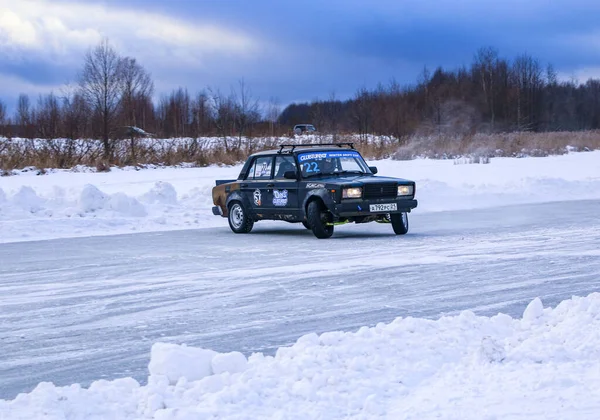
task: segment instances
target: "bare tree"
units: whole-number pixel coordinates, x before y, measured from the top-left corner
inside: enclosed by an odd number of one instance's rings
[[[371,118],[371,108],[372,96],[365,86],[356,91],[353,101],[352,111],[353,127],[359,134],[365,141],[367,135],[370,134]]]
[[[475,66],[478,68],[481,80],[481,85],[483,93],[490,115],[491,130],[494,131],[495,127],[495,103],[494,101],[496,93],[495,91],[496,87],[494,83],[495,79],[495,74],[498,61],[498,51],[494,48],[489,47],[479,49],[475,58]]]
[[[230,149],[227,138],[228,133],[232,133],[235,126],[235,113],[236,113],[234,100],[230,94],[230,96],[226,96],[219,91],[221,90],[215,90],[208,88],[215,127],[219,136],[223,137],[225,149],[228,153]]]
[[[551,63],[546,67],[546,79],[547,87],[545,93],[544,91],[545,97],[544,109],[545,117],[545,123],[544,130],[557,130],[556,124],[557,120],[556,115],[556,111],[557,107],[556,102],[556,97],[559,90],[558,76]]]
[[[15,121],[18,127],[19,135],[25,137],[32,137],[31,128],[32,127],[33,113],[31,109],[29,96],[25,94],[20,94],[18,98],[17,104],[17,108],[15,117]]]
[[[341,103],[336,97],[335,91],[331,91],[325,109],[325,117],[328,126],[328,130],[333,136],[334,141],[337,140],[337,136],[339,131],[339,126],[341,111]]]
[[[278,124],[278,119],[280,112],[279,98],[271,97],[269,100],[265,117],[269,123],[269,129],[271,137],[274,137],[275,133],[275,128]]]
[[[40,95],[38,99],[37,111],[35,120],[35,124],[37,135],[41,138],[50,139],[58,137],[61,124],[61,111],[58,99],[53,92],[45,96]]]
[[[3,101],[0,100],[0,135],[4,135],[5,134],[4,130],[6,122],[7,108]]]
[[[136,102],[151,97],[154,91],[154,84],[149,73],[137,62],[135,58],[127,57],[122,60],[122,104],[125,116],[126,122],[129,125],[135,126],[139,124],[136,117]]]
[[[209,97],[205,91],[202,91],[196,95],[196,99],[193,101],[192,108],[192,120],[194,137],[198,137],[207,134],[210,130],[210,125],[212,121],[210,110]]]
[[[63,135],[67,138],[73,140],[89,135],[90,115],[90,108],[81,93],[77,86],[67,84],[61,89],[60,98],[62,103]]]
[[[145,100],[149,98],[152,94],[154,89],[154,85],[150,75],[134,58],[128,57],[122,59],[122,93],[121,97],[122,101],[122,107],[125,121],[128,126],[140,126],[137,116],[137,109],[141,107],[143,112]],[[130,141],[131,163],[134,164],[136,159],[136,145],[134,131],[130,129]],[[142,123],[142,129],[146,128]]]
[[[517,57],[514,61],[511,72],[513,83],[516,88],[517,103],[516,104],[516,122],[517,130],[522,131],[535,131],[538,127],[540,121],[538,116],[540,108],[538,102],[541,97],[541,91],[544,86],[543,73],[538,60],[528,55],[524,54]]]
[[[232,90],[232,96],[235,106],[235,122],[238,135],[238,147],[241,147],[242,139],[248,128],[260,118],[260,111],[258,99],[253,98],[251,91],[242,78],[239,82],[239,91]]]
[[[123,88],[123,60],[110,45],[106,38],[101,43],[86,54],[83,68],[79,80],[82,95],[87,103],[100,117],[102,126],[102,137],[105,159],[110,160],[112,156],[112,145],[110,139],[115,127],[116,113],[121,100]]]
[[[176,90],[173,90],[169,96],[161,103],[164,108],[162,112],[165,118],[164,125],[165,132],[168,136],[183,137],[188,136],[191,125],[192,117],[192,107],[190,95],[186,89],[180,87]]]

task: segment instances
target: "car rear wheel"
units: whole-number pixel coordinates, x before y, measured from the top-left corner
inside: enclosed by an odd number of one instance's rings
[[[236,233],[248,233],[253,229],[254,221],[249,218],[247,213],[243,205],[239,202],[234,202],[230,205],[229,210],[228,219],[231,230]]]
[[[305,221],[302,221],[302,224],[306,229],[311,230],[312,230],[310,226],[307,221],[303,220]]]
[[[396,213],[390,214],[391,223],[394,231],[396,235],[402,235],[407,233],[409,229],[408,215],[407,211],[402,213]]]
[[[322,204],[319,201],[315,200],[309,203],[307,211],[307,216],[308,224],[316,237],[320,239],[324,239],[329,238],[332,236],[334,229],[333,225],[328,224],[327,218],[327,214]]]

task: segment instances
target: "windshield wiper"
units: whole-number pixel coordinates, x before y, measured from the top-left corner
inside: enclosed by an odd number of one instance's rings
[[[327,175],[331,175],[329,174],[320,173],[317,173],[309,175],[304,175],[303,178],[305,179],[317,177]]]
[[[359,174],[366,174],[365,172],[354,170],[344,170],[342,171],[334,173],[339,175],[344,174],[348,174],[352,173]]]
[[[305,175],[304,178],[311,178],[319,176],[329,176],[350,174],[353,173],[362,175],[366,175],[366,173],[361,171],[353,170],[344,170],[342,171],[329,173],[325,173],[321,172],[309,175]]]

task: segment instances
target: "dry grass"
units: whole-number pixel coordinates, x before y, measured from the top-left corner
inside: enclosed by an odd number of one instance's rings
[[[215,164],[233,165],[244,161],[249,154],[259,151],[276,148],[282,143],[321,143],[353,142],[367,160],[390,158],[402,160],[424,157],[438,159],[459,159],[464,157],[477,162],[499,156],[541,156],[562,154],[568,151],[593,150],[600,149],[600,131],[581,131],[583,132],[518,133],[424,136],[399,140],[391,137],[350,135],[259,138],[212,138],[158,139],[124,140],[114,143],[113,157],[107,161],[104,157],[101,141],[82,139],[76,140],[65,139],[47,140],[11,139],[0,138],[0,173],[7,176],[13,170],[29,167],[40,168],[72,168],[80,165],[93,167],[100,171],[107,171],[112,166],[175,165],[184,163],[200,166]]]
[[[108,171],[111,166],[176,165],[184,163],[199,166],[214,164],[234,165],[244,161],[249,154],[264,150],[274,149],[285,143],[297,144],[302,143],[337,142],[354,142],[359,150],[369,159],[390,157],[396,148],[398,142],[389,138],[372,137],[362,140],[355,136],[303,136],[288,138],[284,137],[266,138],[199,138],[155,139],[123,140],[115,142],[111,159],[105,159],[101,141],[96,140],[82,139],[77,140],[65,139],[46,140],[42,139],[14,139],[0,138],[0,169],[7,173],[13,170],[29,167],[70,169],[79,165],[93,167],[98,171]]]
[[[467,156],[501,157],[506,156],[514,157],[559,155],[571,151],[600,150],[600,131],[582,131],[580,132],[555,132],[539,133],[523,132],[488,134],[479,134],[459,136],[452,136],[446,135],[423,137],[414,137],[409,139],[404,146],[398,148],[393,155],[394,160],[407,160],[422,157],[438,159],[454,159]]]

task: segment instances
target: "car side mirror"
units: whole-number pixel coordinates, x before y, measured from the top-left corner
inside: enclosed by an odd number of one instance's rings
[[[370,169],[370,170],[373,174],[377,174],[378,172],[378,171],[377,167],[373,166],[372,166],[368,168]]]
[[[297,180],[297,175],[296,171],[285,171],[284,174],[284,178],[286,179],[290,179]]]

